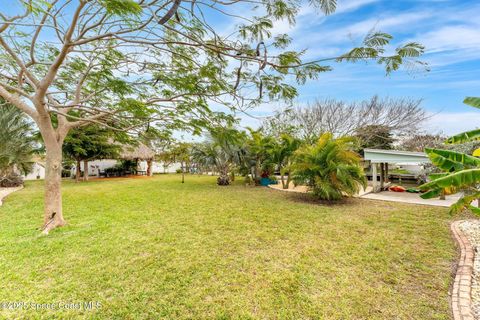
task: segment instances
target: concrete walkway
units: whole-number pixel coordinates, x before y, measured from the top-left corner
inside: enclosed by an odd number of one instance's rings
[[[7,196],[12,193],[21,189],[23,189],[23,186],[19,186],[21,187],[5,188],[0,188],[0,207],[3,203],[2,200]]]
[[[354,197],[359,198],[386,201],[404,203],[424,205],[444,207],[449,207],[458,200],[461,196],[461,194],[458,194],[446,196],[446,200],[432,199],[422,199],[418,193],[399,192],[385,191],[377,193],[372,193],[372,186],[369,185],[364,191],[363,189]],[[276,185],[269,185],[268,187],[272,189],[289,192],[305,193],[309,191],[306,186],[300,186],[294,187],[292,183],[289,189],[284,190],[280,183]]]
[[[419,194],[403,192],[398,192],[385,191],[377,193],[370,193],[359,196],[361,198],[367,199],[387,201],[404,203],[426,205],[444,207],[449,207],[459,199],[461,195],[457,194],[448,196],[447,195],[445,200],[433,199],[422,199]]]

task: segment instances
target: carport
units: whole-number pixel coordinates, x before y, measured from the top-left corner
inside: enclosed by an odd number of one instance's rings
[[[366,161],[370,161],[372,168],[372,184],[373,192],[378,192],[383,190],[384,186],[388,181],[388,163],[396,164],[401,163],[416,164],[420,165],[426,163],[430,163],[430,161],[426,154],[422,152],[413,152],[392,150],[370,149],[364,149],[364,158]],[[378,182],[378,175],[380,172],[380,179]]]

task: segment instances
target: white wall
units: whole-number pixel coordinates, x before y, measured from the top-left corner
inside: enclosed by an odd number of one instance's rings
[[[116,165],[118,161],[117,160],[109,159],[105,159],[103,160],[99,160],[89,161],[88,164],[89,176],[97,176],[99,175],[99,171],[102,171],[108,168],[114,167]],[[71,172],[72,176],[74,176],[76,172],[76,163],[72,166]],[[81,161],[80,166],[81,171],[84,171],[84,163],[85,162]]]
[[[114,167],[119,161],[111,159],[106,159],[102,160],[97,160],[88,162],[89,170],[89,176],[98,176],[99,171],[102,171],[108,168]],[[164,171],[164,167],[162,162],[153,162],[153,173],[175,173],[177,169],[181,169],[181,163],[176,163],[172,164],[166,168],[166,171]],[[138,169],[145,171],[147,170],[147,161],[139,161],[138,165]],[[83,172],[84,169],[84,164],[82,161],[80,167]],[[74,165],[72,169],[72,175],[74,175],[76,170]]]
[[[30,173],[25,176],[24,175],[24,180],[36,180],[38,176],[40,180],[45,178],[45,170],[44,166],[38,163],[34,163],[31,173]]]
[[[418,164],[404,163],[402,164],[397,164],[398,167],[402,169],[406,170],[412,173],[413,174],[419,174],[424,168],[423,164]]]
[[[174,163],[170,165],[165,168],[164,167],[162,162],[153,162],[153,173],[175,173],[177,169],[181,169],[181,163]]]

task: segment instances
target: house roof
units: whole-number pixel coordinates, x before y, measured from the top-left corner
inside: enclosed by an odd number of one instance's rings
[[[373,163],[423,163],[430,162],[429,158],[425,153],[421,152],[414,152],[394,150],[370,149],[364,149],[364,159],[372,162]]]
[[[155,152],[151,149],[142,143],[139,143],[139,144],[135,146],[127,145],[123,145],[120,154],[119,158],[126,160],[132,160],[136,159],[143,160],[150,160],[154,158],[155,154]]]

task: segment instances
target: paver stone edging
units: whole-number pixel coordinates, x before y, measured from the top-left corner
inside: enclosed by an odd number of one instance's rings
[[[452,289],[451,304],[454,320],[473,320],[474,318],[471,306],[471,289],[474,258],[474,250],[464,233],[460,229],[458,225],[464,221],[456,221],[451,224],[451,229],[460,250],[460,256]]]

